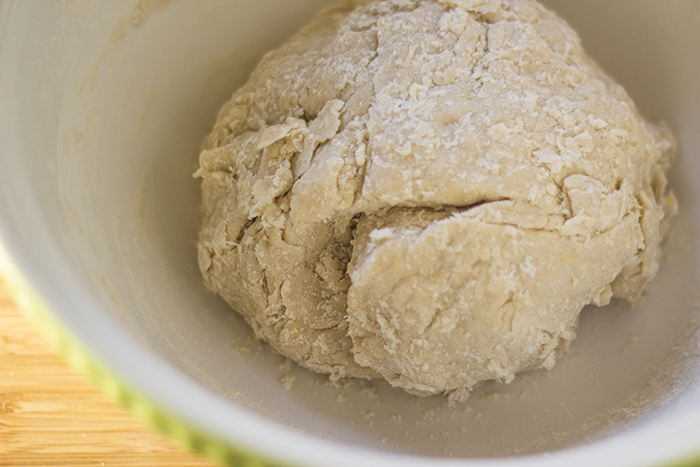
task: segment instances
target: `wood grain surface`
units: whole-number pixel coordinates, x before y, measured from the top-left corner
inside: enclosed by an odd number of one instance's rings
[[[205,457],[188,452],[112,402],[72,369],[56,354],[43,335],[13,303],[6,286],[0,278],[0,466],[173,466],[213,466]]]

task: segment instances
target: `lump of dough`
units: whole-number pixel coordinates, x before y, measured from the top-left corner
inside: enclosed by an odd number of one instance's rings
[[[200,156],[204,216],[199,245],[199,262],[207,285],[246,318],[256,333],[281,353],[307,367],[337,377],[382,378],[415,394],[449,393],[462,397],[483,380],[511,381],[517,372],[551,365],[573,337],[579,313],[586,304],[606,305],[613,296],[636,302],[657,271],[660,245],[676,202],[667,192],[665,174],[674,146],[669,130],[644,122],[628,96],[585,55],[575,33],[553,14],[531,0],[354,0],[322,12],[283,47],[266,55],[246,84],[224,106]]]

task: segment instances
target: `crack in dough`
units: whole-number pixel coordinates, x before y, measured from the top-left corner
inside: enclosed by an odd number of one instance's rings
[[[247,82],[222,109],[200,155],[204,218],[199,241],[199,262],[207,286],[225,298],[273,348],[308,368],[337,377],[381,378],[416,394],[450,393],[461,399],[485,379],[511,381],[517,371],[551,366],[572,339],[580,310],[588,303],[603,306],[615,297],[637,302],[659,267],[659,244],[675,211],[675,198],[667,191],[665,174],[675,149],[670,131],[644,121],[627,95],[584,54],[576,34],[561,20],[532,0],[351,0],[323,12],[281,48],[266,55]]]

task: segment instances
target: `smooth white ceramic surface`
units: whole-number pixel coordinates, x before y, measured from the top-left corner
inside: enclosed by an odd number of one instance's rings
[[[580,34],[591,55],[626,88],[648,119],[666,122],[680,137],[680,151],[670,179],[681,207],[665,248],[665,260],[643,306],[633,309],[623,303],[583,310],[577,339],[552,371],[527,372],[509,385],[491,383],[477,390],[466,404],[449,405],[443,397],[417,398],[377,382],[329,386],[326,378],[297,367],[250,338],[251,330],[224,302],[204,288],[196,263],[196,242],[199,223],[199,182],[194,178],[200,141],[213,123],[218,108],[245,79],[263,53],[288,37],[329,0],[180,0],[134,21],[133,8],[150,2],[20,0],[3,2],[0,68],[0,239],[16,264],[63,323],[122,380],[158,404],[217,437],[270,458],[300,465],[572,465],[655,465],[700,452],[700,408],[698,324],[700,261],[700,195],[696,181],[700,179],[700,0],[551,0],[545,3],[560,13]],[[297,377],[293,389],[284,391],[279,379],[288,373]]]

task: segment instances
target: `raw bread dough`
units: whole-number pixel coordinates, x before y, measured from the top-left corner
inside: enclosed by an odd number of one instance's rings
[[[586,304],[606,305],[613,296],[636,302],[658,269],[660,243],[676,203],[667,191],[665,173],[675,144],[668,130],[645,122],[627,95],[585,55],[574,31],[540,4],[527,0],[387,0],[383,1],[347,1],[324,12],[281,48],[266,55],[246,84],[224,106],[200,156],[204,214],[198,256],[206,284],[246,318],[256,333],[281,353],[309,368],[338,377],[382,378],[417,395],[447,392],[462,398],[478,383],[495,378],[509,382],[517,371],[551,366],[572,338],[579,313]]]

